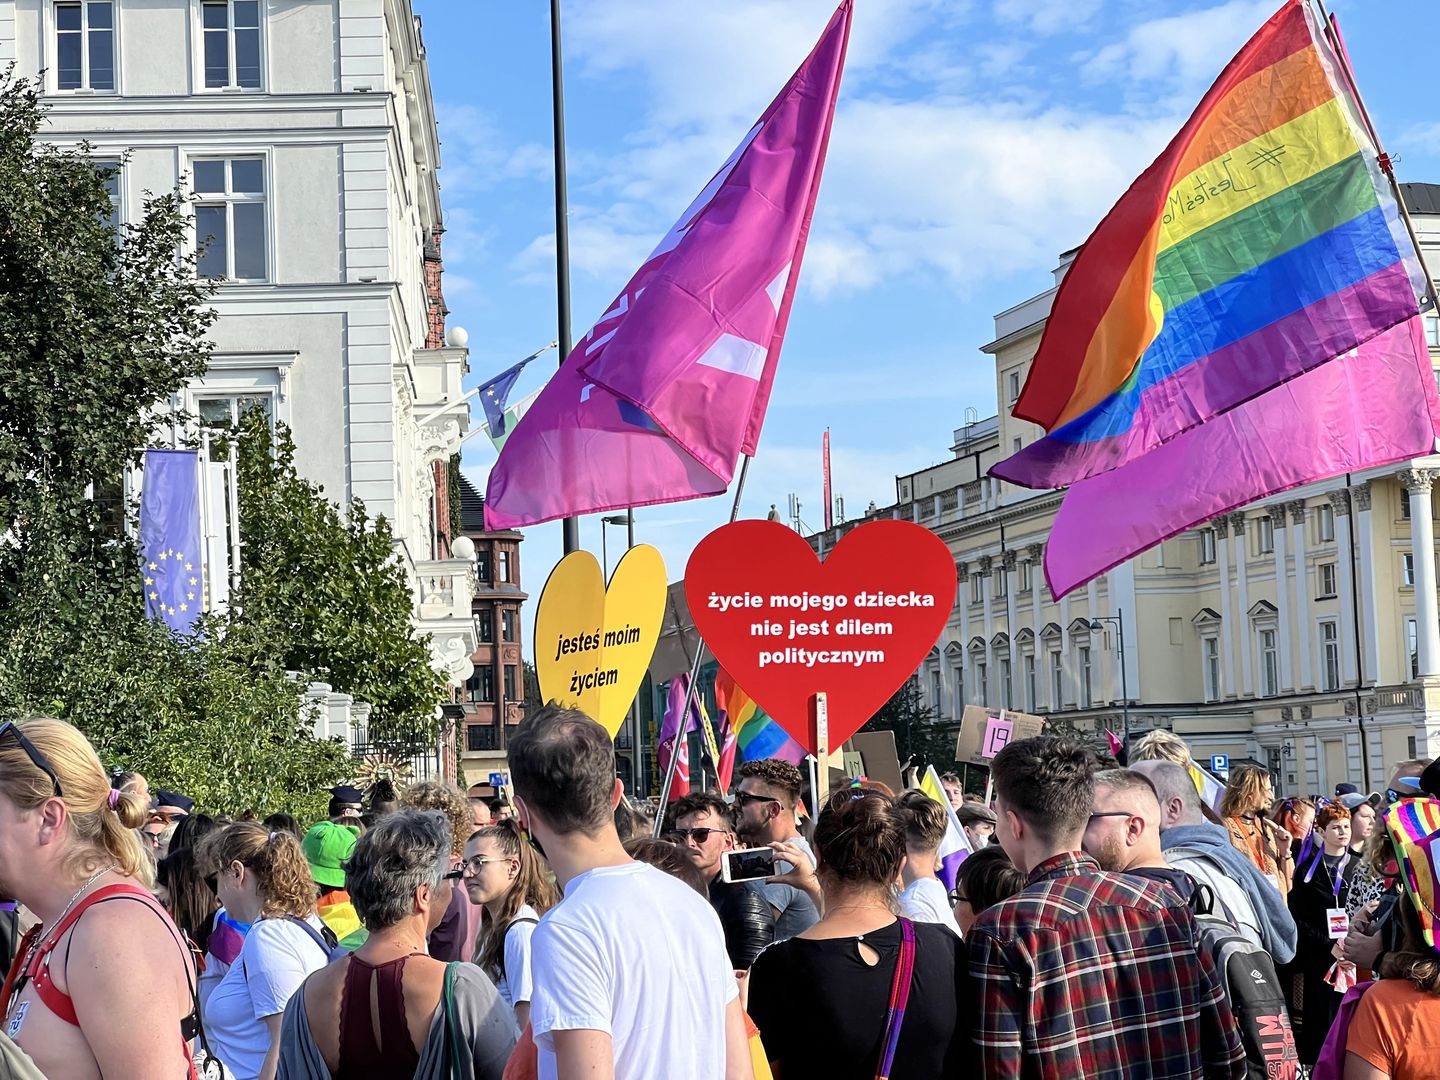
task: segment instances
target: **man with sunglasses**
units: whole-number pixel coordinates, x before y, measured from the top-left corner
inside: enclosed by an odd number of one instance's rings
[[[719,917],[725,936],[727,952],[736,971],[747,971],[761,951],[774,940],[775,917],[759,883],[740,882],[730,883],[722,880],[722,863],[725,853],[736,847],[730,807],[718,796],[710,792],[699,792],[682,797],[675,806],[675,821],[681,849],[707,882],[710,902]]]
[[[815,855],[795,825],[795,811],[803,781],[799,769],[777,758],[743,762],[738,770],[739,780],[735,795],[736,829],[743,847],[758,847],[782,844],[809,859],[809,867],[800,868],[782,859],[776,859],[777,878],[784,877],[784,881],[769,879],[762,888],[775,914],[774,940],[778,942],[800,934],[820,920],[817,904],[818,885],[814,877]],[[810,888],[801,887],[802,879]]]

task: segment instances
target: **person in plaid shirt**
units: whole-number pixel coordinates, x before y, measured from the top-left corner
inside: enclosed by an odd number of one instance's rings
[[[1020,893],[984,911],[968,934],[970,968],[978,992],[974,1037],[987,1080],[1011,1077],[1042,1078],[1243,1078],[1247,1071],[1239,1030],[1209,955],[1196,950],[1193,913],[1169,888],[1156,881],[1104,871],[1080,849],[1092,813],[1095,761],[1087,750],[1069,741],[1044,736],[1020,740],[1004,748],[992,761],[999,841],[1029,882]]]

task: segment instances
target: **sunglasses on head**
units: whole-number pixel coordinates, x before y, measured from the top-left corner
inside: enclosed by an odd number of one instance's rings
[[[56,773],[51,765],[44,756],[24,734],[18,725],[11,720],[0,724],[0,739],[8,734],[13,736],[33,765],[47,775],[52,783],[55,797],[63,797],[62,789]]]
[[[697,844],[705,844],[712,834],[726,834],[729,830],[710,827],[698,827],[689,829],[674,829],[674,834],[679,838],[677,842],[684,842],[686,837],[693,838]]]

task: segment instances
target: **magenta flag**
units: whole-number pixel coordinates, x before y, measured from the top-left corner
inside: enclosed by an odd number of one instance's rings
[[[1057,599],[1157,543],[1232,509],[1306,483],[1434,453],[1440,406],[1421,319],[1417,316],[1373,338],[1330,363],[1317,367],[1166,443],[1133,462],[1070,487],[1055,520],[1045,554],[1045,575]]]
[[[514,528],[567,516],[716,495],[728,489],[739,455],[755,453],[797,282],[823,167],[848,38],[852,0],[844,0],[812,53],[600,319],[577,345],[509,437],[489,478],[485,511],[488,528]]]

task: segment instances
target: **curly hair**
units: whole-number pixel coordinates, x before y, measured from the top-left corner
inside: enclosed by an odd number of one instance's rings
[[[1233,769],[1221,799],[1218,815],[1222,818],[1235,818],[1259,812],[1269,805],[1264,791],[1269,784],[1269,772],[1258,765],[1239,765]]]
[[[1318,832],[1323,832],[1329,825],[1340,821],[1349,822],[1351,814],[1343,805],[1333,802],[1328,802],[1317,810],[1314,822],[1314,829]]]
[[[759,779],[777,792],[780,799],[787,809],[794,809],[799,797],[804,781],[799,769],[784,760],[773,758],[742,762],[737,772],[739,779],[754,778]]]
[[[196,861],[205,876],[215,875],[237,862],[255,874],[262,901],[262,916],[305,918],[314,912],[317,895],[316,887],[298,839],[287,830],[269,830],[257,822],[237,822],[211,832],[202,839],[196,851]]]
[[[439,811],[446,816],[452,831],[452,858],[458,858],[463,851],[465,843],[474,829],[473,816],[466,796],[455,786],[436,781],[423,781],[406,787],[401,797],[401,806],[406,809]]]

